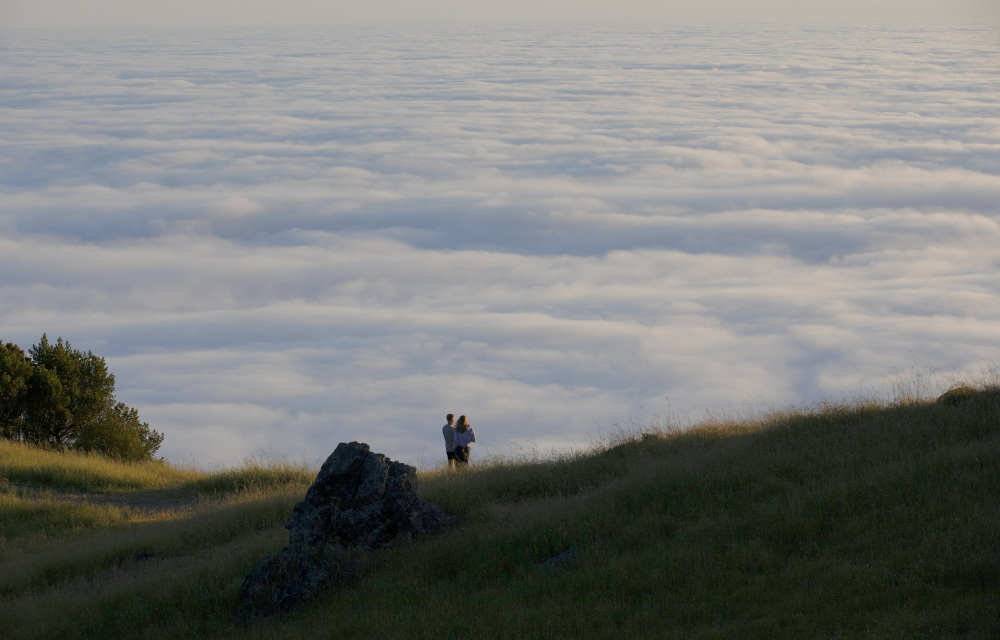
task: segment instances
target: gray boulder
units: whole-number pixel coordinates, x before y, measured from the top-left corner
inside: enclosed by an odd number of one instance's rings
[[[289,543],[280,554],[261,561],[255,566],[241,587],[241,603],[238,614],[242,618],[255,615],[271,616],[277,613],[286,613],[298,602],[306,600],[325,590],[342,583],[352,575],[368,553],[401,539],[407,539],[435,532],[450,518],[416,496],[416,469],[371,451],[367,443],[340,443],[325,462],[303,501],[296,505],[285,526],[289,531]]]

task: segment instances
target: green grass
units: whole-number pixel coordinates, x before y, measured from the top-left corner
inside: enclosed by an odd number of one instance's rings
[[[95,465],[73,477],[35,465],[32,479],[1,455],[0,523],[22,509],[31,525],[12,526],[0,564],[0,638],[577,638],[581,637],[746,638],[1000,638],[1000,398],[994,389],[959,391],[940,403],[909,392],[891,401],[861,398],[747,416],[710,418],[683,431],[649,426],[581,451],[548,460],[499,458],[458,473],[424,469],[420,475],[420,494],[460,520],[442,535],[399,545],[374,555],[352,583],[296,610],[286,618],[237,625],[234,616],[241,582],[256,561],[281,549],[288,539],[282,524],[307,487],[313,473],[285,462],[250,461],[241,467],[212,475],[160,465],[162,472]],[[182,509],[154,511],[115,507],[121,511],[64,513],[67,487],[101,487],[115,494],[201,495]],[[579,559],[556,570],[538,570],[536,564],[569,548],[579,551]]]

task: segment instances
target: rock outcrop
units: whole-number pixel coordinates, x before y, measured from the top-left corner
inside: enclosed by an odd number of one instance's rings
[[[937,398],[936,402],[940,404],[954,406],[960,406],[976,402],[983,403],[995,402],[1000,401],[1000,387],[992,386],[984,387],[980,388],[963,385],[950,389]]]
[[[242,618],[255,615],[268,616],[289,611],[292,606],[342,582],[352,575],[368,552],[386,546],[396,540],[420,536],[437,531],[448,518],[435,507],[416,496],[416,468],[372,452],[367,444],[354,442],[340,444],[325,462],[303,501],[297,504],[285,525],[289,530],[289,543],[280,554],[258,562],[241,587],[241,603],[238,614]]]

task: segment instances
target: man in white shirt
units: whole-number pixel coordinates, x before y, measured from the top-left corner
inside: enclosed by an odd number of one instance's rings
[[[454,414],[448,414],[446,417],[447,423],[442,429],[446,446],[446,452],[449,468],[454,468],[455,464],[455,446],[454,437],[455,433],[454,420]]]

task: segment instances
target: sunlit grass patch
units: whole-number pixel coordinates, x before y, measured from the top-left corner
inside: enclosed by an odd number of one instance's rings
[[[0,538],[8,540],[28,538],[44,538],[88,528],[105,527],[120,524],[130,520],[129,510],[115,505],[100,505],[79,501],[72,501],[42,496],[23,497],[10,493],[0,495]],[[0,545],[1,552],[4,545]]]
[[[203,474],[193,469],[183,469],[160,462],[124,463],[106,458],[97,454],[54,450],[6,440],[0,440],[0,476],[13,483],[43,486],[62,491],[114,491],[144,489],[158,489],[194,480]]]
[[[66,492],[117,492],[141,490],[182,489],[192,492],[229,492],[290,484],[308,484],[315,476],[315,470],[311,470],[305,462],[294,462],[284,457],[249,456],[241,464],[213,472],[202,470],[193,465],[181,466],[161,461],[126,463],[106,458],[97,454],[49,449],[0,439],[0,477],[10,483]]]
[[[200,492],[229,492],[289,485],[302,485],[307,487],[316,477],[317,470],[310,468],[304,460],[296,462],[286,457],[272,456],[252,456],[246,458],[238,465],[215,472],[202,474],[196,478],[187,482],[185,486]]]

